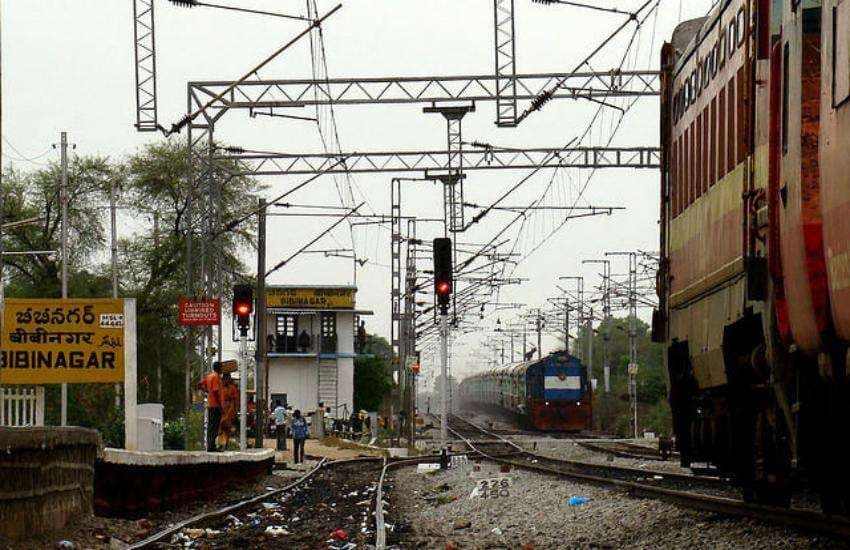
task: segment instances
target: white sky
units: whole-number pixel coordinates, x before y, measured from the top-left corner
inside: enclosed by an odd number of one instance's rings
[[[56,156],[51,146],[65,129],[78,153],[123,157],[157,136],[135,132],[132,0],[2,0],[3,162],[29,169]],[[490,0],[349,0],[324,26],[330,77],[477,74],[493,74],[493,6]],[[157,0],[157,41],[160,123],[168,127],[185,113],[187,80],[234,80],[302,29],[303,23],[203,8],[185,9]],[[581,260],[601,257],[605,250],[657,249],[658,175],[653,171],[610,170],[598,172],[579,204],[622,205],[629,209],[614,216],[571,221],[521,265],[514,275],[530,280],[503,293],[501,300],[545,307],[546,298],[557,294],[558,276],[584,274],[588,288],[596,283],[596,268],[581,265]],[[617,17],[565,6],[543,6],[527,0],[516,0],[517,72],[567,72],[622,20]],[[445,149],[445,125],[441,117],[421,113],[421,105],[336,108],[342,147],[348,151]],[[464,120],[464,139],[513,146],[561,147],[584,128],[596,106],[569,101],[554,101],[514,130],[494,127],[495,105],[484,103]],[[250,118],[242,111],[225,116],[216,133],[221,141],[250,148],[295,152],[322,152],[314,123]],[[378,227],[356,231],[358,255],[371,260],[359,272],[358,306],[377,312],[368,322],[369,330],[389,337],[389,231]],[[704,15],[711,0],[661,0],[657,19],[652,16],[641,34],[636,66],[657,69],[661,46],[681,19]],[[338,284],[351,282],[351,261],[301,256],[272,279],[272,283]],[[331,220],[277,219],[270,221],[268,259],[272,265],[309,240]],[[645,99],[630,112],[613,145],[654,146],[658,141],[657,100]],[[470,172],[467,181],[467,201],[487,204],[527,172]],[[264,78],[301,78],[310,76],[309,43],[306,39],[261,73]],[[415,183],[405,191],[404,215],[442,217],[441,190]],[[355,176],[357,187],[375,211],[388,214],[390,174]],[[294,196],[294,201],[317,204],[339,204],[333,181],[327,177]],[[539,216],[530,222],[518,245],[521,253],[532,249],[555,225],[553,217]],[[484,336],[480,332],[456,350],[455,372],[462,375],[481,367],[472,356]],[[303,1],[221,0],[232,5],[302,14]],[[495,212],[462,239],[485,243],[510,218]],[[538,196],[551,177],[549,170],[536,176],[507,203],[526,204]],[[596,58],[594,68],[608,70],[622,54],[624,41],[618,41]],[[317,245],[318,249],[351,246],[349,230],[343,227]],[[291,177],[267,179],[270,198],[302,179]],[[565,176],[558,176],[559,200],[572,202],[578,192]],[[442,233],[434,224],[420,224],[419,237],[428,240]],[[598,5],[632,8],[643,2],[592,0]],[[320,12],[335,6],[337,0],[319,0]],[[558,347],[554,338],[545,337],[544,351]],[[481,325],[493,327],[495,314]],[[37,157],[36,163],[14,160]],[[127,225],[125,233],[140,228]]]

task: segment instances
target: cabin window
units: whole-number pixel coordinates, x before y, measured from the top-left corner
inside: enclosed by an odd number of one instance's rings
[[[743,7],[739,9],[736,17],[737,37],[737,42],[738,46],[743,45],[746,35],[747,26]]]
[[[336,314],[332,312],[321,312],[321,353],[336,353],[337,347]]]
[[[718,62],[719,54],[717,44],[712,48],[711,55],[711,77],[713,80],[716,76],[718,69]]]
[[[788,152],[788,145],[789,131],[788,127],[789,115],[789,74],[790,52],[789,43],[785,43],[783,51],[782,82],[782,116],[781,120],[782,132],[782,145],[783,155]]]
[[[837,107],[847,101],[850,96],[850,33],[850,0],[845,0],[833,9],[833,106]]]
[[[736,25],[734,20],[729,22],[728,29],[728,54],[731,59],[732,56],[736,48]]]

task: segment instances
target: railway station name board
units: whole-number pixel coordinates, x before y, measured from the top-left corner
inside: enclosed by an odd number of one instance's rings
[[[266,308],[315,309],[354,309],[355,301],[355,289],[350,287],[267,287],[266,292]]]
[[[178,304],[178,321],[180,325],[187,326],[211,326],[218,325],[221,319],[221,305],[219,299],[205,298],[180,298]]]
[[[0,384],[96,383],[124,381],[125,361],[125,301],[121,299],[7,299],[5,303],[0,350]]]

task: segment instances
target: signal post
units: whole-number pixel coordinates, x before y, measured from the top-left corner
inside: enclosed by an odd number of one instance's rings
[[[251,285],[240,284],[234,286],[233,313],[236,320],[240,336],[240,352],[241,358],[239,370],[240,376],[240,435],[239,439],[240,451],[246,451],[247,445],[247,340],[250,317],[253,312],[253,289]]]
[[[438,238],[433,240],[434,275],[435,293],[440,311],[441,368],[441,419],[440,442],[443,455],[447,457],[448,451],[447,437],[448,433],[448,367],[448,310],[453,290],[452,240],[448,238]],[[441,460],[441,467],[447,467],[447,460]]]

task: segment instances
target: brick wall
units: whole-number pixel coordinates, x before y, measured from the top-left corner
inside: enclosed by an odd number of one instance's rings
[[[97,431],[80,428],[32,427],[28,428],[0,428],[0,528],[0,537],[21,538],[63,528],[74,516],[93,513],[94,464],[100,450],[101,442]]]

